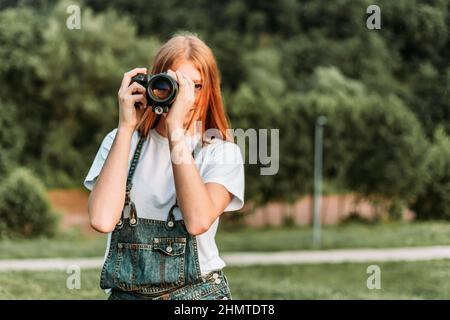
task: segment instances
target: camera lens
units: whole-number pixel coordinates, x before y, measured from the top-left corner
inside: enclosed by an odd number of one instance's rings
[[[172,77],[165,73],[161,73],[153,76],[149,81],[147,90],[151,100],[157,105],[166,106],[170,106],[174,100],[177,94],[178,90],[178,85],[176,81]]]
[[[170,95],[172,91],[172,86],[170,82],[165,78],[160,78],[156,79],[152,84],[151,91],[153,96],[160,100],[164,100],[168,98]]]

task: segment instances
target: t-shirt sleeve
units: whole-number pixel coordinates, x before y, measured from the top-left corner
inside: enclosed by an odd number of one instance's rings
[[[107,134],[103,140],[97,153],[85,179],[83,184],[88,190],[92,190],[95,184],[97,178],[100,173],[106,159],[108,155],[115,138],[117,130],[117,128]]]
[[[202,177],[204,183],[213,182],[223,185],[233,196],[231,201],[225,209],[224,211],[233,211],[241,209],[244,204],[244,186],[245,182],[244,175],[244,168],[242,154],[239,147],[234,143],[221,141],[211,149],[211,154],[206,164]]]

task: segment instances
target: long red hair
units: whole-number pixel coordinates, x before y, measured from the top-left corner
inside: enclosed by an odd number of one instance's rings
[[[215,57],[210,48],[201,40],[196,36],[191,34],[175,35],[161,47],[155,56],[151,70],[152,74],[162,73],[172,68],[181,61],[185,60],[189,61],[197,68],[201,75],[202,79],[202,88],[196,99],[195,106],[199,108],[199,112],[193,112],[188,124],[188,129],[195,120],[200,120],[202,125],[201,130],[202,137],[205,131],[209,129],[215,129],[221,134],[220,138],[229,141],[233,139],[228,133],[229,125],[225,112],[220,89],[220,76]],[[140,133],[146,137],[151,129],[155,126],[158,116],[149,107],[144,113],[137,127]],[[197,119],[193,118],[198,115]]]

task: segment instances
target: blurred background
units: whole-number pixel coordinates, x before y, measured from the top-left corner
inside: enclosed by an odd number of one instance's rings
[[[222,92],[232,128],[279,129],[280,145],[278,174],[266,176],[259,175],[262,164],[246,164],[246,204],[242,211],[222,214],[217,239],[218,246],[229,266],[225,270],[235,299],[416,299],[450,298],[450,260],[439,254],[450,248],[450,170],[450,73],[449,0],[404,0],[392,1],[340,0],[331,2],[307,0],[253,1],[186,1],[110,0],[61,1],[51,0],[0,0],[0,299],[103,299],[107,297],[99,288],[100,264],[81,270],[81,289],[72,290],[67,287],[68,270],[55,267],[50,261],[48,270],[35,271],[15,266],[16,259],[33,266],[33,259],[99,259],[104,253],[107,238],[89,228],[87,216],[88,193],[81,185],[104,136],[118,125],[117,92],[123,73],[137,66],[149,66],[156,51],[175,31],[195,32],[211,47],[217,58],[222,77]],[[364,260],[362,249],[433,249],[436,254],[425,260],[419,251],[410,261],[346,261],[338,264],[325,261],[314,263],[307,259],[324,250],[345,249]],[[319,115],[328,118],[323,133],[323,169],[320,242],[313,242],[314,139],[316,122]],[[310,263],[292,262],[245,266],[232,263],[232,255],[245,252],[265,254],[294,250]],[[375,263],[381,268],[382,289],[369,289],[367,267]],[[381,28],[372,30],[367,27],[369,5],[380,7]],[[80,9],[80,28],[70,29],[67,23],[73,4]],[[249,277],[257,277],[258,281],[248,283]]]

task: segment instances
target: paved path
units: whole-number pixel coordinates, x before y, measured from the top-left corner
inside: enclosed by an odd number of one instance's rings
[[[222,254],[221,256],[229,266],[266,265],[277,264],[311,264],[357,262],[409,261],[418,261],[442,259],[450,259],[450,246],[434,246],[430,247],[389,248],[373,249],[354,249],[293,251],[271,252],[248,252],[226,253]],[[14,270],[30,270],[34,271],[67,270],[71,266],[77,266],[83,269],[92,269],[101,268],[103,262],[103,258],[87,258],[57,259],[31,259],[9,260],[0,260],[0,272]]]

